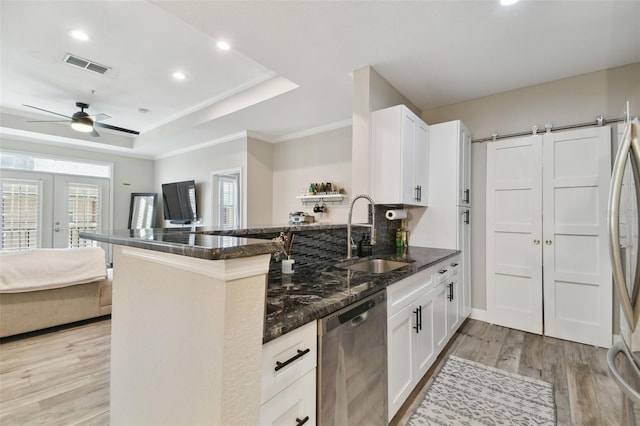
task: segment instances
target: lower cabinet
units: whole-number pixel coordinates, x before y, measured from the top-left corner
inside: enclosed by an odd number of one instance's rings
[[[388,387],[389,421],[392,418],[435,359],[435,351],[433,333],[434,305],[434,296],[435,290],[431,284],[432,276],[432,270],[427,270],[419,273],[400,282],[388,287],[387,331],[388,365]]]
[[[316,425],[316,377],[317,355],[317,322],[314,321],[263,345],[262,360],[262,393],[260,419],[260,425]]]
[[[461,303],[458,267],[459,255],[406,279],[387,287],[388,307],[387,311],[388,359],[388,386],[389,422],[434,362],[441,351],[463,321],[460,310]]]
[[[288,425],[292,426],[305,425],[315,425],[316,399],[316,369],[313,369],[265,403],[261,407],[261,425]]]

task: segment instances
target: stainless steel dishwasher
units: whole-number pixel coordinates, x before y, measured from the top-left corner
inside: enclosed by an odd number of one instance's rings
[[[318,396],[317,425],[326,426],[387,425],[387,344],[386,291],[381,291],[320,320],[319,325]]]

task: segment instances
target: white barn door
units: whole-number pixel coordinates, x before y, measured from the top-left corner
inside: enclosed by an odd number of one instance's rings
[[[543,209],[544,319],[545,335],[602,347],[610,347],[612,335],[612,286],[611,269],[608,251],[607,205],[611,167],[611,130],[608,126],[543,135]]]
[[[491,323],[538,334],[542,333],[542,215],[542,136],[530,136],[489,143],[487,147],[487,226],[486,230],[487,288],[487,320]]]

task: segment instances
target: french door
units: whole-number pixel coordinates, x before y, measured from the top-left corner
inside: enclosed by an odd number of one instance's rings
[[[54,179],[53,236],[53,247],[60,248],[71,248],[93,246],[97,245],[95,241],[82,239],[78,236],[80,232],[99,232],[109,229],[109,180],[102,178],[75,176],[65,176],[57,175]]]
[[[529,332],[605,347],[610,347],[612,332],[612,284],[607,242],[607,201],[611,166],[610,127],[600,127],[491,142],[487,148],[487,319],[493,323]]]
[[[1,251],[6,252],[14,252],[37,248],[72,248],[90,246],[96,246],[95,242],[79,238],[79,232],[99,232],[109,229],[110,211],[110,179],[20,171],[3,171],[0,179],[1,185],[2,212],[0,222],[2,232]]]

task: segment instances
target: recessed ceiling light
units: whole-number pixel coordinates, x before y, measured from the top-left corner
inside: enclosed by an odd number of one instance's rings
[[[174,79],[179,80],[185,80],[187,76],[183,72],[177,71],[172,74],[172,75]]]
[[[514,4],[520,0],[500,0],[500,4],[504,6],[509,6]]]
[[[231,47],[229,43],[225,41],[218,41],[217,43],[217,47],[222,50],[229,50]]]
[[[83,41],[87,41],[90,39],[89,35],[85,32],[81,30],[78,29],[74,29],[69,31],[70,36],[77,40]]]

